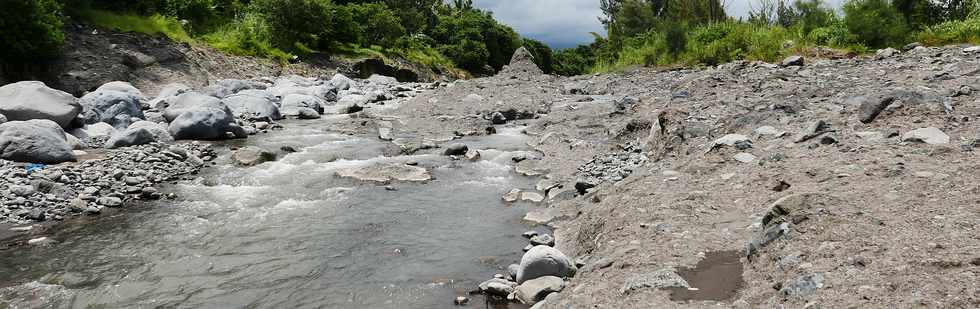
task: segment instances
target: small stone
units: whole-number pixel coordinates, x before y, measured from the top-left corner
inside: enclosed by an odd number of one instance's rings
[[[757,135],[763,136],[772,135],[780,135],[781,132],[776,129],[775,127],[769,126],[763,126],[758,128],[754,131]]]
[[[90,207],[85,208],[85,213],[88,214],[92,215],[99,214],[101,211],[101,209],[97,207],[93,206],[88,206]]]
[[[532,231],[527,231],[522,234],[523,237],[526,238],[530,239],[540,234],[536,231],[530,230]]]
[[[470,161],[477,161],[481,159],[481,153],[477,150],[470,150],[465,154],[465,158]]]
[[[973,46],[965,48],[963,50],[964,53],[980,53],[980,46]]]
[[[535,203],[539,203],[543,201],[544,200],[544,196],[537,192],[524,191],[526,192],[521,192],[521,200]]]
[[[479,284],[479,289],[483,292],[492,295],[503,297],[507,296],[514,292],[514,288],[518,285],[514,282],[512,282],[505,279],[498,278],[494,278]]]
[[[754,155],[747,153],[737,153],[733,158],[737,161],[744,163],[749,163],[753,162],[756,158]]]
[[[825,121],[821,120],[816,120],[809,123],[806,128],[798,134],[794,141],[796,143],[801,143],[821,135],[827,132],[829,125]]]
[[[575,184],[575,188],[581,196],[587,193],[589,189],[593,188],[597,186],[597,184],[589,181],[582,180],[578,180]]]
[[[544,235],[535,236],[530,238],[530,244],[536,246],[540,245],[551,246],[551,247],[555,246],[555,238],[548,234],[542,234]]]
[[[932,127],[927,127],[910,131],[902,135],[902,141],[907,142],[917,142],[935,145],[944,144],[948,144],[951,138],[938,128]]]
[[[785,296],[789,296],[806,297],[811,295],[824,286],[824,275],[817,273],[802,276],[784,284],[782,289],[780,289],[780,293]]]
[[[10,192],[17,196],[22,197],[28,197],[32,195],[37,192],[33,186],[23,185],[11,185],[9,188]]]
[[[122,205],[122,201],[120,198],[114,197],[102,197],[97,199],[97,203],[104,206],[109,207],[118,207]]]
[[[514,202],[516,201],[520,198],[521,194],[521,190],[516,188],[503,195],[502,199],[506,202]]]
[[[459,306],[463,306],[467,304],[468,304],[469,300],[470,299],[464,296],[459,296],[455,298],[454,303],[455,305]]]
[[[728,134],[714,141],[713,148],[721,146],[734,146],[738,143],[746,142],[751,143],[751,140],[747,136],[738,134]]]

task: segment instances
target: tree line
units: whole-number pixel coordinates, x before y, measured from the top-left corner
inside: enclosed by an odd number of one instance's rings
[[[296,56],[355,52],[397,55],[422,64],[455,66],[478,75],[491,74],[507,64],[514,50],[521,46],[528,47],[545,73],[569,75],[606,71],[636,65],[652,66],[714,64],[740,59],[773,61],[792,53],[803,52],[814,46],[826,46],[858,53],[889,46],[897,47],[913,41],[931,44],[969,42],[980,43],[980,0],[847,0],[839,13],[821,0],[754,0],[751,13],[745,18],[734,18],[725,14],[726,0],[597,0],[606,34],[593,33],[593,42],[569,49],[553,50],[541,42],[521,37],[511,28],[497,21],[491,13],[474,7],[471,0],[25,0],[0,1],[0,41],[7,43],[7,48],[0,50],[0,62],[20,62],[57,56],[64,39],[64,23],[67,17],[119,23],[116,13],[153,17],[155,22],[173,24],[163,27],[163,32],[176,28],[216,48],[237,54],[276,58],[285,61]]]
[[[119,23],[118,14],[152,17],[179,25],[192,36],[221,49],[239,54],[274,57],[303,56],[315,53],[339,53],[361,50],[389,51],[437,62],[434,58],[447,59],[455,66],[477,74],[490,74],[507,64],[514,50],[523,44],[523,40],[513,29],[496,21],[491,13],[474,7],[470,0],[259,0],[27,0],[23,1],[0,1],[0,41],[12,43],[0,53],[0,59],[8,62],[25,61],[58,55],[64,39],[63,27],[67,16],[84,20],[88,17],[111,24]]]
[[[747,18],[733,18],[725,13],[726,2],[722,0],[599,0],[603,15],[600,19],[606,30],[606,36],[595,35],[594,42],[572,49],[555,52],[557,73],[569,75],[605,71],[635,65],[678,65],[716,64],[739,59],[774,61],[791,53],[801,52],[818,45],[859,53],[886,47],[899,47],[914,41],[925,44],[980,43],[980,0],[847,0],[839,13],[821,0],[753,0],[751,12]]]

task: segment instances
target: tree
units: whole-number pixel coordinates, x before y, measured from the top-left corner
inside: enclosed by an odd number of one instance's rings
[[[52,57],[60,54],[60,48],[64,41],[63,25],[61,14],[61,6],[57,0],[34,0],[26,1],[0,1],[0,40],[4,46],[0,51],[0,62],[7,63],[17,63],[29,60]]]
[[[332,26],[333,7],[329,0],[258,0],[253,3],[257,11],[264,16],[272,31],[272,35],[278,46],[290,49],[316,48],[328,49],[333,41],[329,39],[333,36]]]
[[[908,28],[901,13],[886,0],[848,0],[843,7],[845,14],[844,22],[850,32],[856,35],[857,39],[868,46],[876,48],[888,46],[895,46],[905,42]]]

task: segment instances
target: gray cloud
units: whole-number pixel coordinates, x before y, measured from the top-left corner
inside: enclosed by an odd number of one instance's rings
[[[522,35],[545,42],[555,48],[573,47],[579,44],[591,42],[593,37],[588,33],[595,32],[604,35],[605,31],[598,19],[601,14],[599,7],[599,0],[474,0],[476,6],[493,12],[495,17],[502,22],[511,26]],[[757,1],[755,0],[729,0],[726,8],[730,15],[745,17]],[[836,7],[845,0],[824,0]]]

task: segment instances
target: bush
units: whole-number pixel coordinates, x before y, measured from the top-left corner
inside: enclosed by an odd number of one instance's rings
[[[235,55],[265,57],[269,58],[282,62],[289,61],[293,56],[273,46],[271,42],[271,32],[263,17],[253,13],[248,13],[241,18],[229,24],[222,26],[215,31],[203,36],[204,41],[215,48]]]
[[[980,44],[980,16],[960,21],[950,21],[925,28],[924,30],[917,34],[917,40],[927,44],[934,45],[969,42],[976,44]]]
[[[3,42],[3,47],[0,51],[0,62],[18,62],[30,59],[54,57],[60,53],[60,47],[64,42],[63,23],[61,17],[61,6],[57,0],[0,1],[0,42]]]
[[[190,43],[195,42],[184,29],[181,23],[173,17],[167,17],[157,14],[150,16],[144,16],[132,14],[123,14],[99,10],[86,10],[78,13],[78,15],[91,23],[101,27],[110,28],[126,32],[135,32],[153,35],[161,35],[178,42]]]
[[[296,50],[303,50],[309,48],[329,49],[331,41],[333,8],[329,0],[258,0],[253,3],[255,11],[263,16],[269,27],[274,43],[281,48],[286,48]]]
[[[558,75],[569,76],[579,75],[587,73],[597,64],[595,63],[596,57],[593,48],[589,45],[582,45],[575,48],[559,50],[554,53],[553,72]]]
[[[820,45],[842,48],[852,45],[856,42],[856,38],[850,33],[845,24],[841,21],[822,27],[813,29],[806,37],[807,41]]]
[[[848,0],[843,7],[845,14],[844,22],[849,31],[856,36],[857,40],[872,48],[901,45],[906,42],[908,29],[905,20],[898,10],[892,6],[888,0]]]
[[[400,24],[400,20],[386,5],[379,3],[366,3],[364,4],[351,4],[347,5],[347,9],[351,12],[351,17],[357,28],[355,31],[358,33],[359,40],[356,42],[366,46],[373,45],[379,45],[385,47],[392,47],[399,38],[405,35],[405,28]]]

